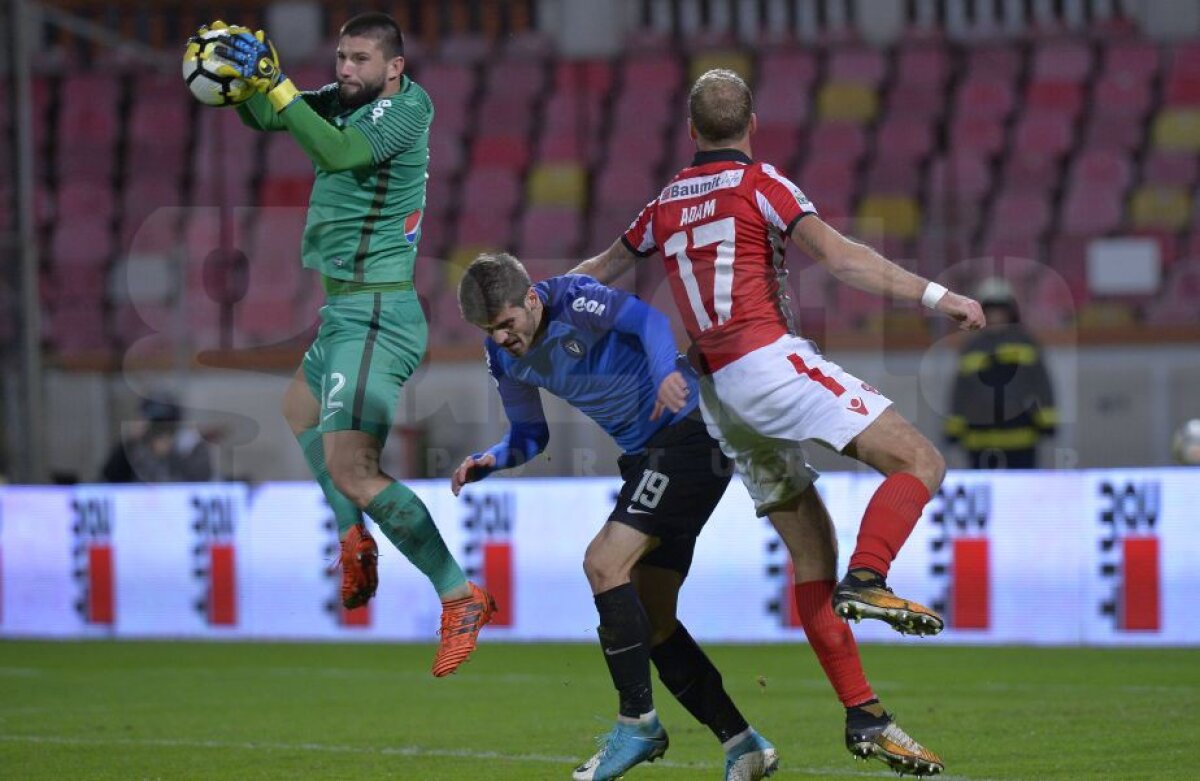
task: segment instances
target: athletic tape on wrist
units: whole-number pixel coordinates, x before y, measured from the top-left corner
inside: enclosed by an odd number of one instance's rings
[[[931,309],[935,309],[938,303],[948,291],[946,287],[934,282],[929,282],[922,295],[921,302],[924,307]]]

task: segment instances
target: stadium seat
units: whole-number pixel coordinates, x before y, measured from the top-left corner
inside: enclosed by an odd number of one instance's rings
[[[759,60],[758,88],[778,83],[790,85],[803,92],[815,82],[818,71],[817,60],[812,50],[798,48],[775,48],[764,51]]]
[[[1022,55],[1015,47],[1007,45],[980,45],[967,48],[965,73],[970,77],[989,77],[1011,84],[1016,81],[1022,66]]]
[[[839,202],[849,201],[854,191],[856,182],[854,172],[845,165],[843,161],[835,158],[827,158],[822,155],[809,156],[808,161],[801,170],[797,183],[813,201],[819,211],[823,212],[830,201]]]
[[[73,223],[56,222],[50,246],[50,256],[55,264],[101,265],[107,262],[112,251],[112,232],[107,218],[78,217]]]
[[[1172,269],[1165,281],[1162,293],[1147,306],[1146,321],[1152,325],[1169,325],[1192,326],[1200,324],[1200,307],[1196,306],[1200,298],[1200,260],[1194,259],[1178,264]]]
[[[464,140],[462,135],[450,132],[439,127],[436,132],[430,132],[429,143],[430,158],[429,167],[430,174],[452,175],[458,172],[461,168],[465,159]]]
[[[1110,148],[1119,153],[1130,154],[1141,147],[1143,136],[1143,125],[1139,116],[1132,114],[1110,114],[1093,116],[1092,120],[1086,125],[1083,144],[1084,148]]]
[[[1016,101],[1016,95],[1011,82],[994,78],[968,78],[958,89],[956,104],[958,117],[986,118],[1002,120],[1011,112]]]
[[[1103,49],[1103,71],[1106,76],[1123,76],[1141,83],[1148,83],[1157,71],[1159,67],[1160,56],[1158,47],[1153,42],[1140,40],[1109,42]]]
[[[582,237],[582,217],[579,211],[572,209],[545,207],[535,207],[526,211],[522,218],[517,247],[518,256],[523,259],[578,258],[578,246]]]
[[[487,38],[482,35],[470,33],[453,33],[439,40],[437,56],[441,62],[466,65],[473,65],[486,60],[493,61],[493,45]]]
[[[1084,187],[1101,187],[1123,191],[1129,186],[1132,180],[1132,170],[1128,156],[1105,148],[1086,148],[1075,157],[1070,174],[1073,181]]]
[[[1002,180],[1005,187],[1016,189],[1053,189],[1057,184],[1059,177],[1059,156],[1040,151],[1028,150],[1016,145],[1006,157],[1002,176]]]
[[[927,44],[923,43],[902,46],[898,53],[896,67],[897,83],[916,86],[929,90],[939,90],[944,86],[950,71],[950,61],[946,48],[932,42]]]
[[[920,169],[917,161],[909,158],[884,156],[876,158],[873,164],[868,168],[865,179],[865,192],[876,195],[898,195],[911,196],[918,192],[920,187]]]
[[[1114,115],[1130,115],[1139,118],[1145,115],[1152,102],[1152,90],[1149,82],[1131,78],[1122,73],[1117,75],[1102,77],[1093,87],[1091,103],[1094,112],[1099,116]]]
[[[1063,114],[1072,119],[1078,116],[1083,106],[1083,84],[1074,82],[1044,81],[1036,81],[1029,84],[1025,93],[1024,110],[1039,113]]]
[[[996,155],[1004,148],[1005,138],[1005,130],[1003,121],[993,117],[979,116],[968,113],[959,115],[950,125],[950,147],[957,152],[967,153],[979,157],[990,157]]]
[[[797,127],[782,125],[764,125],[760,123],[757,132],[751,137],[754,159],[771,163],[784,172],[790,171],[801,148],[802,137]]]
[[[907,196],[893,195],[869,195],[864,197],[858,209],[857,218],[857,229],[860,234],[871,236],[892,236],[907,240],[915,237],[920,227],[920,208],[915,199]]]
[[[1136,189],[1130,198],[1130,225],[1135,228],[1146,228],[1179,231],[1187,227],[1190,221],[1192,204],[1188,191],[1177,187],[1146,185]]]
[[[1195,152],[1200,151],[1200,108],[1187,108],[1185,109],[1166,109],[1158,114],[1153,123],[1152,140],[1154,146],[1164,150],[1187,151]]]
[[[534,116],[532,100],[509,96],[501,92],[487,95],[479,107],[476,122],[477,135],[486,136],[496,135],[528,137],[533,127]]]
[[[807,89],[777,80],[755,91],[755,110],[761,127],[765,125],[788,126],[798,128],[809,120],[811,103]]]
[[[943,91],[932,89],[922,84],[908,83],[895,84],[888,92],[885,101],[885,117],[903,117],[907,116],[928,121],[936,120],[946,111],[947,102]]]
[[[470,166],[475,167],[500,167],[521,171],[528,165],[531,154],[527,135],[515,133],[510,134],[482,135],[476,138],[471,148]]]
[[[1200,156],[1193,152],[1171,151],[1152,149],[1147,152],[1142,164],[1141,174],[1142,182],[1146,184],[1173,186],[1189,189],[1196,184]]]
[[[1068,188],[1063,202],[1061,220],[1061,229],[1067,233],[1080,236],[1094,236],[1103,235],[1115,230],[1121,225],[1123,213],[1122,190],[1112,186],[1107,187],[1091,185],[1081,182],[1075,182]]]
[[[746,52],[732,50],[724,51],[706,51],[693,56],[689,64],[689,82],[693,82],[708,70],[719,68],[731,70],[739,75],[749,84],[754,84],[754,76],[753,61]]]
[[[59,354],[76,355],[109,348],[105,314],[99,301],[94,299],[85,298],[75,301],[63,300],[48,310],[45,328],[45,335],[52,349]]]
[[[866,150],[866,139],[864,129],[857,123],[841,121],[818,122],[813,128],[810,140],[810,149],[815,150],[823,158],[840,161],[845,165],[855,165]]]
[[[523,105],[528,106],[534,98],[544,91],[546,79],[546,72],[543,66],[535,60],[525,59],[500,59],[491,63],[485,71],[484,86],[486,95],[501,95],[518,101]]]
[[[531,170],[527,181],[526,196],[527,203],[532,206],[547,206],[569,208],[579,212],[583,209],[587,194],[587,171],[578,164],[566,163],[553,165],[538,165]]]
[[[1057,157],[1066,152],[1071,147],[1073,136],[1073,123],[1071,118],[1062,114],[1025,112],[1018,121],[1014,136],[1014,148],[1035,153],[1041,153]]]
[[[90,218],[101,220],[110,220],[115,213],[114,192],[111,186],[86,180],[63,182],[59,187],[57,201],[57,219],[73,223],[78,220]]]
[[[469,169],[460,187],[461,196],[460,211],[464,212],[468,211],[508,216],[520,200],[520,179],[514,172],[506,168],[489,167]]]
[[[455,235],[455,242],[460,245],[480,246],[498,250],[506,249],[513,241],[513,221],[508,217],[495,213],[479,212],[468,210],[459,214]]]
[[[592,202],[596,208],[613,210],[617,210],[626,215],[624,228],[648,202],[656,196],[664,183],[658,181],[645,169],[620,166],[605,166],[599,171],[595,185]]]
[[[1032,190],[1004,190],[997,197],[992,207],[990,226],[993,231],[1003,233],[1015,237],[1038,237],[1050,226],[1051,214],[1047,193],[1039,189]]]
[[[873,120],[878,110],[878,95],[875,89],[861,84],[829,82],[819,89],[817,97],[818,115],[822,121],[842,121],[866,124]]]
[[[883,79],[887,66],[884,55],[879,49],[863,47],[843,47],[834,49],[829,56],[828,65],[828,80],[832,82],[853,83],[873,90],[879,86]]]
[[[1036,81],[1048,81],[1078,83],[1084,82],[1089,74],[1092,66],[1092,53],[1086,41],[1065,39],[1040,44],[1035,47],[1032,65],[1032,78]]]
[[[888,116],[881,122],[876,132],[876,144],[880,152],[890,157],[916,161],[924,159],[934,147],[933,123],[912,115]]]

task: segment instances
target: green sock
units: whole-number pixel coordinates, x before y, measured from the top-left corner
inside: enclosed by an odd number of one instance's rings
[[[408,487],[394,481],[373,499],[365,510],[376,522],[387,538],[423,573],[428,577],[440,597],[466,583],[465,574],[447,548],[426,506]]]
[[[362,514],[358,507],[335,487],[324,459],[322,437],[321,433],[315,427],[302,432],[297,438],[305,457],[333,512],[339,529],[339,537],[344,536],[345,532],[362,520]]]

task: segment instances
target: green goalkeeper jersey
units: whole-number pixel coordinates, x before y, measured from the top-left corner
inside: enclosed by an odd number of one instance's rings
[[[429,94],[405,75],[398,92],[353,109],[343,108],[336,83],[301,95],[314,112],[339,129],[355,128],[365,137],[371,149],[371,164],[354,169],[329,171],[317,165],[302,245],[303,265],[335,280],[369,284],[411,282],[426,194],[429,131],[434,109]],[[256,96],[246,107],[262,129],[283,130],[283,125],[265,102]]]

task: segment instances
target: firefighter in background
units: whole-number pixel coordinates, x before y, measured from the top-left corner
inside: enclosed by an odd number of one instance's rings
[[[1044,362],[1041,346],[1019,322],[1019,311],[1011,286],[1002,278],[988,278],[981,283],[975,295],[985,311],[987,327],[969,338],[960,353],[951,401],[951,414],[945,423],[946,438],[961,445],[967,451],[972,469],[1031,469],[1037,467],[1037,443],[1043,438],[1053,435],[1057,422],[1053,391]]]

